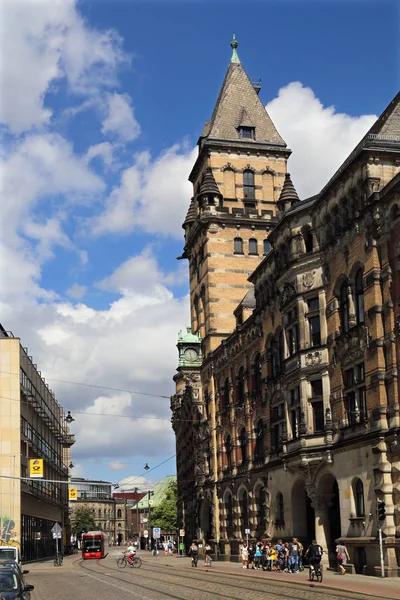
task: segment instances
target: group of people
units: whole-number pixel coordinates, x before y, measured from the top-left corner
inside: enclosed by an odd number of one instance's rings
[[[280,538],[275,545],[268,541],[247,544],[243,543],[240,549],[243,569],[249,568],[253,569],[277,572],[284,572],[297,573],[302,570],[303,546],[295,536],[291,542],[285,542]]]

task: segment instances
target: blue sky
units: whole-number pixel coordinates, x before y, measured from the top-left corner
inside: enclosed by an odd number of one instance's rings
[[[9,59],[0,66],[2,89],[0,116],[2,127],[3,233],[0,242],[0,321],[22,339],[62,403],[77,416],[73,428],[78,440],[72,452],[76,475],[119,481],[133,476],[132,485],[147,486],[141,467],[146,461],[153,467],[175,453],[168,399],[61,383],[60,380],[169,396],[173,389],[177,332],[189,321],[187,265],[174,259],[181,253],[183,241],[181,225],[192,193],[187,178],[196,153],[195,146],[205,120],[209,118],[230,59],[230,40],[234,31],[239,42],[239,55],[249,75],[263,78],[261,96],[273,121],[293,152],[288,166],[301,198],[318,192],[399,89],[399,4],[394,0],[331,2],[225,0],[203,1],[87,1],[3,0],[0,4],[6,27],[2,36],[3,53]],[[153,481],[175,470],[173,459],[146,476]]]

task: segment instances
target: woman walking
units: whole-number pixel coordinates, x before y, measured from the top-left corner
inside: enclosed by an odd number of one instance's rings
[[[350,560],[350,557],[347,550],[346,546],[343,544],[338,544],[336,548],[337,562],[339,571],[342,575],[346,575],[346,570],[344,566],[345,565],[346,565],[348,560]]]
[[[244,543],[241,548],[242,566],[243,569],[247,569],[248,563],[248,548],[246,543]]]

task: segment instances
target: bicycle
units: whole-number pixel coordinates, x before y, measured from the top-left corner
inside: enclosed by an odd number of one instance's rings
[[[320,584],[322,582],[323,578],[323,573],[322,566],[320,563],[316,563],[314,567],[310,563],[309,572],[309,580],[313,582],[315,578]]]
[[[60,553],[59,553],[55,556],[54,561],[54,566],[62,566],[63,562],[63,555]]]
[[[125,555],[123,556],[118,558],[117,561],[117,566],[120,568],[124,568],[128,566],[135,568],[140,568],[142,564],[142,561],[140,557],[132,557],[131,561],[128,561],[128,559]]]

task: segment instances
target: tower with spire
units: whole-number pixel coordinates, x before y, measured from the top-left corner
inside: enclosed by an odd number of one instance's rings
[[[260,85],[251,82],[238,56],[238,42],[234,35],[231,42],[232,56],[210,120],[206,122],[198,141],[198,155],[189,178],[193,185],[193,195],[183,227],[185,231],[185,245],[182,257],[189,259],[192,331],[200,334],[203,345],[203,355],[207,356],[236,328],[234,310],[250,288],[248,277],[263,258],[269,246],[268,235],[275,224],[279,210],[278,202],[285,180],[287,159],[291,153],[272,121],[259,97]]]

